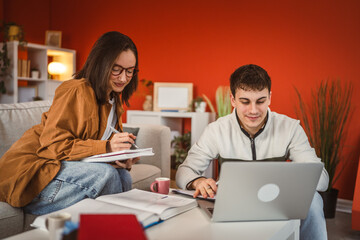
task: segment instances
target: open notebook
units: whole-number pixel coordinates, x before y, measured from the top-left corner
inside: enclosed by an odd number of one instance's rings
[[[155,193],[136,189],[125,192],[116,194],[104,195],[94,199],[87,198],[67,208],[55,212],[55,213],[62,212],[66,212],[70,213],[72,217],[71,221],[75,222],[79,222],[79,218],[81,214],[135,214],[138,220],[145,228],[152,225],[194,208],[197,207],[197,203],[195,199],[191,199],[174,196]],[[45,229],[45,221],[48,215],[54,214],[52,213],[51,213],[37,217],[31,225],[33,227]]]

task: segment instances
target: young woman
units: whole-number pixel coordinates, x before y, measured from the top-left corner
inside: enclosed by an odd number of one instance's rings
[[[4,201],[15,207],[24,207],[25,212],[39,215],[44,214],[67,207],[85,198],[95,198],[101,195],[117,193],[130,190],[132,182],[129,172],[132,165],[139,159],[129,159],[124,162],[116,161],[112,164],[100,163],[85,163],[78,160],[92,155],[121,150],[130,148],[135,139],[134,135],[127,133],[121,133],[113,134],[110,128],[122,129],[121,116],[123,112],[122,104],[129,105],[128,100],[137,88],[138,82],[138,56],[136,46],[130,38],[118,32],[108,32],[101,36],[94,45],[82,69],[75,74],[75,79],[67,81],[57,88],[53,102],[48,112],[44,113],[40,124],[29,129],[3,156],[0,160],[0,201]]]

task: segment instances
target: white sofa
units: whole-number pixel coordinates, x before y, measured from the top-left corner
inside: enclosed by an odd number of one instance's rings
[[[123,124],[127,127],[139,127],[139,131],[137,136],[136,143],[139,147],[143,148],[152,147],[156,156],[148,157],[142,157],[140,161],[132,167],[131,174],[133,181],[133,188],[148,190],[150,185],[156,177],[162,176],[165,177],[170,177],[170,153],[171,135],[170,130],[167,126],[149,125],[137,125]],[[52,101],[38,101],[34,102],[11,104],[0,104],[0,158],[5,153],[14,142],[20,138],[25,131],[34,125],[40,123],[42,113],[48,110]],[[9,236],[31,229],[29,225],[36,216],[23,213],[22,208],[14,208],[5,202],[0,202],[0,239]]]

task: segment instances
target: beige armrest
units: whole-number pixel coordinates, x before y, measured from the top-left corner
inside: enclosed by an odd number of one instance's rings
[[[141,148],[147,148],[152,147],[156,155],[149,157],[142,157],[139,163],[144,163],[154,165],[161,169],[161,176],[166,177],[170,177],[170,159],[171,139],[171,135],[170,128],[166,126],[159,125],[139,124],[123,124],[123,126],[130,127],[139,127],[140,129],[136,141],[137,146]]]

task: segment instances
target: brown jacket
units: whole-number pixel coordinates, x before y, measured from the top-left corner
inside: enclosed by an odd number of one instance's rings
[[[37,196],[56,175],[60,169],[62,161],[78,160],[85,157],[106,152],[106,141],[100,140],[106,127],[108,115],[111,109],[111,104],[98,105],[94,92],[89,83],[84,79],[76,79],[64,82],[56,91],[52,105],[48,112],[43,113],[41,123],[26,131],[22,137],[16,142],[11,147],[3,156],[0,160],[0,201],[6,202],[15,207],[22,207],[31,202],[33,198]],[[121,116],[123,111],[119,95],[117,109],[118,122],[121,127]]]

